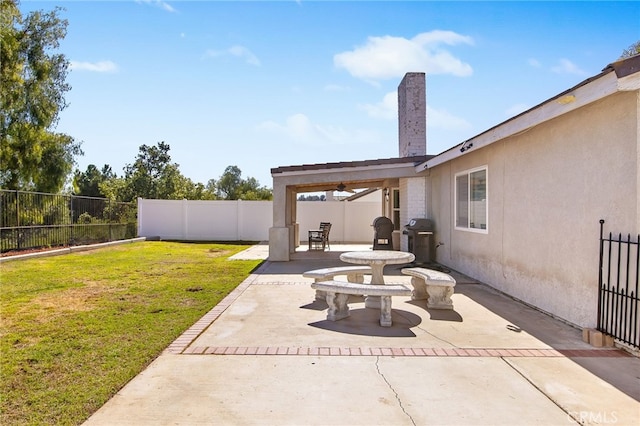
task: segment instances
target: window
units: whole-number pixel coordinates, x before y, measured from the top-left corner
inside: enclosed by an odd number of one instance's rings
[[[455,223],[457,229],[476,230],[483,232],[488,231],[488,218],[487,201],[488,197],[487,178],[487,166],[481,168],[470,170],[455,175]]]

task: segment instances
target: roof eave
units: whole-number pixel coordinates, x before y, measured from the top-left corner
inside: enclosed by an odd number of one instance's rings
[[[441,153],[426,161],[416,166],[416,173],[424,170],[452,160],[466,154],[470,149],[474,150],[523,132],[533,127],[620,91],[640,90],[640,54],[635,57],[610,64],[599,74],[583,81],[577,85],[510,119]]]
[[[374,168],[386,169],[386,168],[409,167],[413,167],[428,160],[434,156],[426,155],[420,155],[422,156],[403,157],[382,159],[327,163],[309,164],[272,168],[271,173],[272,177],[298,175],[302,174],[342,171],[348,170],[351,171],[363,168],[369,169]]]

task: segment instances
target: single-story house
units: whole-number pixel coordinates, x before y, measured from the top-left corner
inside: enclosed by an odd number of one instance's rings
[[[269,258],[273,261],[288,261],[299,241],[296,219],[296,194],[342,184],[352,188],[380,187],[384,198],[382,215],[392,218],[398,233],[411,218],[429,218],[434,224],[434,261],[468,275],[516,298],[580,327],[594,327],[597,320],[599,241],[600,219],[605,220],[606,227],[616,232],[640,234],[640,54],[610,64],[600,73],[522,113],[437,155],[427,155],[425,73],[407,73],[398,88],[399,158],[280,167],[272,169],[274,200],[273,225],[269,233]],[[407,236],[400,233],[400,250],[408,250]]]

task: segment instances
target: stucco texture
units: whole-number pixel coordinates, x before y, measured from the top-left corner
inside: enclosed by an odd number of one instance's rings
[[[636,234],[640,232],[638,211],[639,99],[637,91],[618,93],[502,140],[430,169],[428,197],[429,214],[435,222],[438,242],[445,243],[436,249],[438,261],[578,326],[593,327],[596,323],[598,283],[599,235],[599,220],[604,218],[606,231]],[[481,166],[488,166],[488,233],[475,233],[453,228],[455,173]]]

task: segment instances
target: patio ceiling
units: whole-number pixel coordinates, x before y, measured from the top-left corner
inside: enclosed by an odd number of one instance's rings
[[[396,186],[398,183],[398,179],[394,179],[392,183],[388,180],[362,180],[358,181],[350,180],[330,181],[322,184],[314,183],[294,185],[296,193],[314,192],[337,191],[344,191],[349,192],[353,190],[376,188],[381,188],[387,186]],[[342,190],[338,188],[339,184],[346,186]]]

